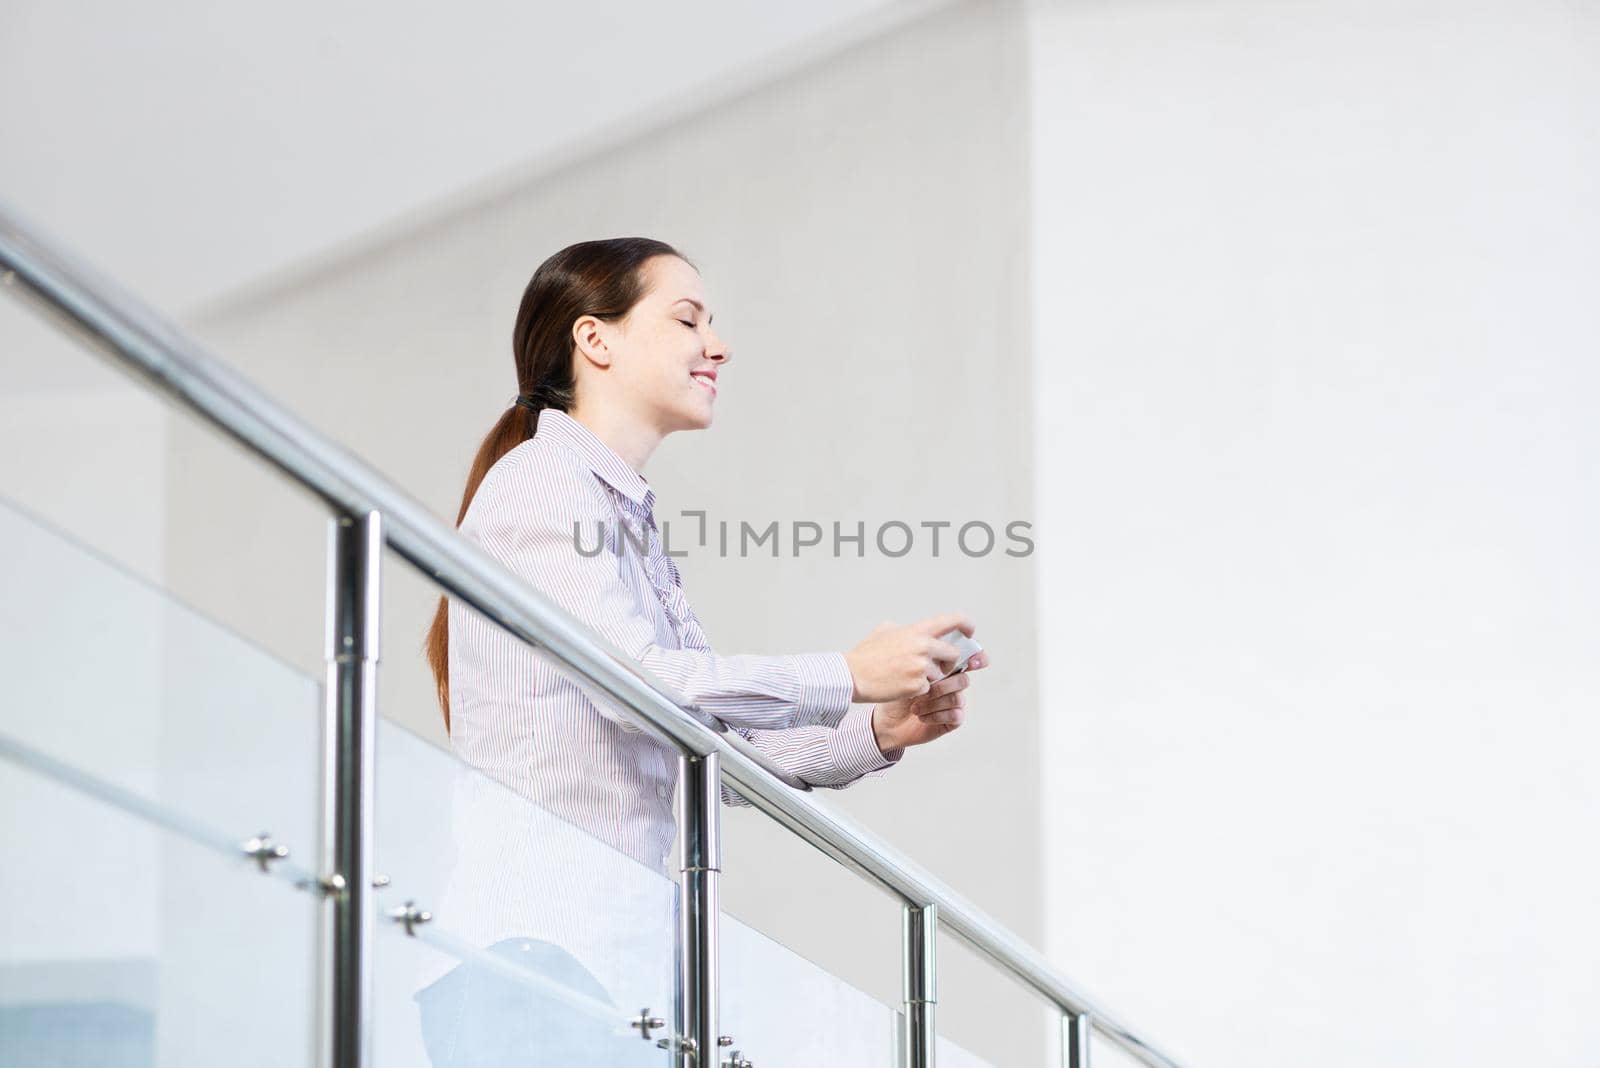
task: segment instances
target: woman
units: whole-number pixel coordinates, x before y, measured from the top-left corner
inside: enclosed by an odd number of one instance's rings
[[[673,432],[709,428],[729,350],[714,329],[700,275],[675,249],[656,240],[632,238],[578,243],[558,252],[538,268],[524,293],[512,339],[520,395],[485,438],[471,470],[457,522],[462,533],[701,709],[723,720],[786,771],[814,785],[838,788],[894,765],[907,747],[927,743],[961,726],[968,674],[947,675],[958,651],[937,635],[974,628],[962,614],[940,615],[909,626],[881,625],[850,651],[773,656],[716,655],[683,591],[675,563],[664,551],[653,515],[654,494],[642,472],[660,441]],[[596,701],[507,634],[463,606],[442,598],[426,645],[453,748],[467,763],[651,869],[661,870],[673,842],[676,754],[645,733],[625,714]],[[967,670],[988,664],[981,652]]]

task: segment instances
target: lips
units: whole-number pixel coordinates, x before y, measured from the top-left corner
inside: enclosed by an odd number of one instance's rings
[[[698,384],[706,388],[715,396],[717,392],[716,379],[717,375],[715,371],[698,371],[696,372],[691,372],[691,378],[695,380]]]

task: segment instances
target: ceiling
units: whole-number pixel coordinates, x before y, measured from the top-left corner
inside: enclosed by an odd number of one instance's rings
[[[271,5],[218,4],[213,0],[167,0],[157,5],[0,0],[0,198],[132,290],[178,316],[471,192],[530,177],[555,163],[775,77],[936,6],[930,1],[814,0],[806,5],[694,0],[669,5],[612,0],[584,5],[466,0],[443,4],[286,1]]]

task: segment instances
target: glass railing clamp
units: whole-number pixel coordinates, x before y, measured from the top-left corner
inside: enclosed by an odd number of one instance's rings
[[[268,832],[263,832],[241,844],[241,849],[245,856],[255,861],[262,872],[268,872],[272,862],[285,859],[290,855],[287,847],[273,842]]]

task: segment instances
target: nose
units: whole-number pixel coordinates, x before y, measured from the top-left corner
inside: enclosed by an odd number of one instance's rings
[[[706,349],[706,356],[719,363],[727,363],[731,358],[731,348],[712,330]]]

